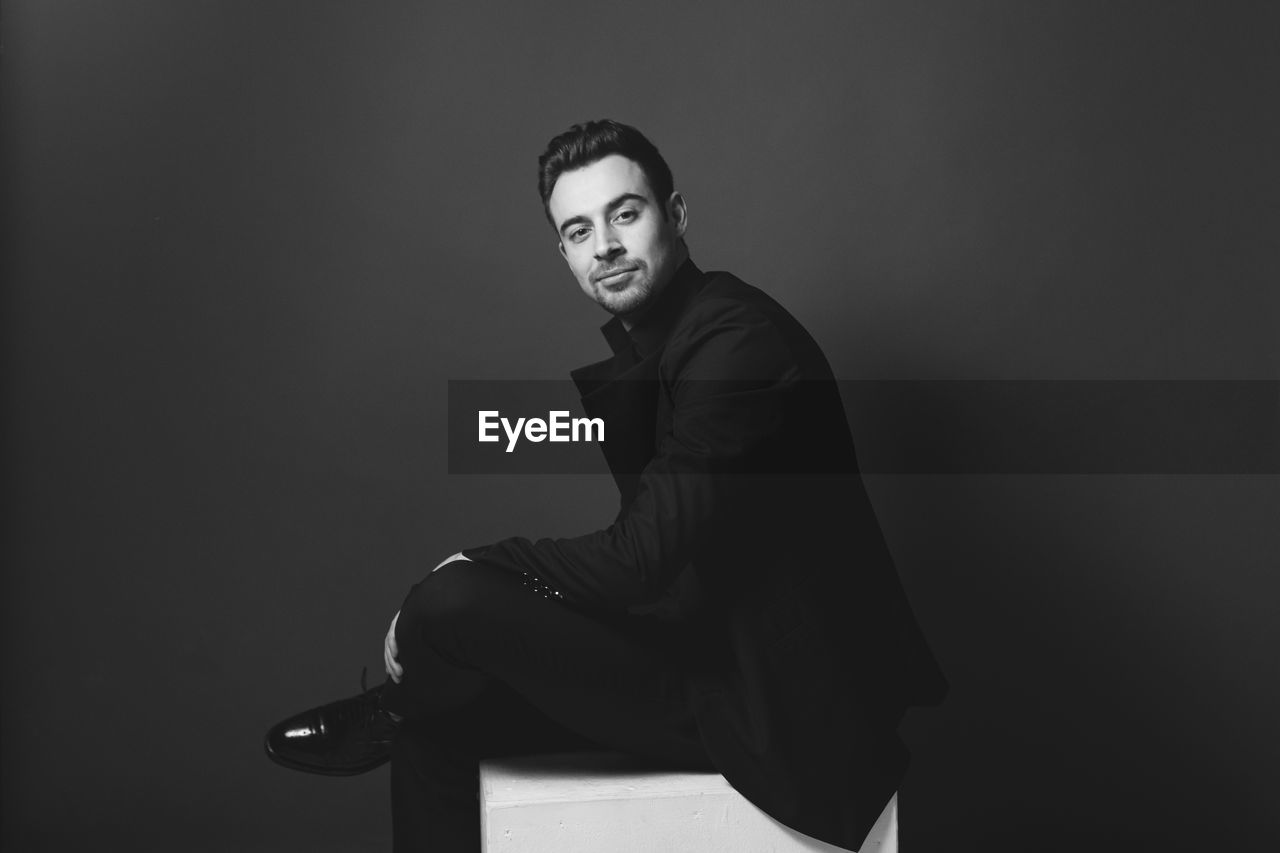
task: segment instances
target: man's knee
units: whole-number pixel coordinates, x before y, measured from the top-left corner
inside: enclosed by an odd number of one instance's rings
[[[420,637],[430,642],[456,637],[460,634],[493,622],[504,593],[514,580],[503,572],[481,564],[464,561],[457,561],[441,567],[411,589],[402,606],[396,631],[398,643],[404,638]]]

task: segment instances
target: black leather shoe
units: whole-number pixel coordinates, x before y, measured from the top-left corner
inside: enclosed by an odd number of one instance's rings
[[[327,704],[290,717],[270,729],[265,740],[266,755],[273,761],[290,769],[317,774],[343,776],[360,774],[374,769],[389,761],[391,744],[399,727],[399,721],[380,707],[382,685],[366,690],[362,673],[362,693],[354,697]]]

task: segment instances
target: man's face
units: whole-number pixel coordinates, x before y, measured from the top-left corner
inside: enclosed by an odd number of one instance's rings
[[[670,199],[656,200],[640,165],[620,155],[610,155],[585,167],[560,174],[548,201],[548,208],[560,237],[560,250],[583,291],[607,311],[626,320],[635,316],[665,287],[686,255],[681,241],[687,218],[683,199],[675,192]]]

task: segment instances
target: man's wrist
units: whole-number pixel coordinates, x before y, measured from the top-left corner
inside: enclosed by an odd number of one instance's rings
[[[445,565],[458,560],[471,561],[469,557],[465,556],[462,552],[457,552],[444,560],[432,569],[432,573],[438,570]]]

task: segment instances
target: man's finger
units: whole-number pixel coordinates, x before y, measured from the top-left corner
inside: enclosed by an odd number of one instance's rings
[[[402,668],[390,648],[384,648],[384,659],[388,668],[388,672],[394,676],[402,675]]]
[[[398,610],[392,621],[384,642],[384,661],[388,673],[392,678],[394,682],[398,684],[403,674],[403,670],[396,660],[398,656],[398,648],[395,637],[395,630],[399,615]]]

